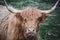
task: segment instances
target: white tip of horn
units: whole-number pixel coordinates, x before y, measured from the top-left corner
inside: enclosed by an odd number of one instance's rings
[[[49,13],[55,10],[59,1],[60,0],[58,0],[53,7],[49,10],[41,10],[41,12],[48,13]]]

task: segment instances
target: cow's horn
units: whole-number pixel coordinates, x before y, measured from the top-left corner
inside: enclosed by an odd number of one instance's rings
[[[14,9],[13,7],[9,6],[8,5],[6,1],[4,0],[4,2],[6,6],[6,7],[8,10],[9,11],[12,13],[22,12],[21,11],[21,10]]]
[[[55,10],[59,1],[60,0],[58,0],[53,7],[49,10],[39,10],[44,13],[49,13]]]

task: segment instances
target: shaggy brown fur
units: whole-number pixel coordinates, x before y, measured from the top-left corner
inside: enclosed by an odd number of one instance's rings
[[[7,19],[6,20],[4,19],[5,21],[4,21],[5,23],[1,22],[1,25],[0,26],[1,26],[1,31],[0,34],[1,34],[1,36],[0,37],[1,40],[28,40],[28,38],[25,38],[27,35],[25,35],[25,30],[26,30],[26,28],[31,26],[35,28],[37,32],[36,33],[35,37],[34,37],[34,40],[38,40],[38,29],[39,29],[39,22],[40,22],[46,19],[47,16],[48,15],[40,12],[39,10],[31,7],[28,8],[19,13],[12,14],[9,16],[9,18],[7,17]],[[5,26],[2,28],[2,26]],[[29,40],[31,40],[30,38]],[[2,35],[2,34],[4,34]],[[2,23],[3,23],[3,24]],[[6,23],[6,24],[5,23]],[[4,24],[4,25],[3,25]]]
[[[0,24],[0,40],[38,40],[38,33],[39,27],[39,23],[45,20],[48,15],[48,13],[49,13],[55,10],[56,7],[59,1],[60,0],[58,0],[54,6],[49,10],[44,11],[36,9],[37,8],[30,7],[24,10],[16,10],[11,7],[12,8],[9,8],[5,0],[4,1],[6,5],[6,8],[9,9],[7,10],[11,12],[11,16],[10,14],[9,17],[4,18],[2,21],[0,20],[1,21]],[[2,8],[2,7],[1,6],[1,8]],[[4,11],[5,11],[5,10],[4,9]],[[31,31],[31,29],[32,29],[32,30]],[[29,31],[28,32],[28,30],[29,30]]]

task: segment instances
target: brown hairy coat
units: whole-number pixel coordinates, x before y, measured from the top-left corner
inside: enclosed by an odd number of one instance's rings
[[[9,7],[5,0],[4,1],[5,5],[6,3],[6,8],[9,9],[7,10],[11,12],[10,16],[9,14],[5,17],[1,20],[3,21],[0,20],[1,21],[0,24],[0,40],[39,40],[38,36],[39,24],[41,22],[45,21],[46,17],[47,19],[48,13],[49,13],[55,10],[56,7],[59,1],[60,0],[58,0],[54,6],[49,10],[39,10],[35,8],[31,7],[26,8],[28,9],[20,10],[16,10],[11,7]],[[3,11],[7,12],[4,10],[3,10]],[[0,10],[2,10],[1,8]],[[9,13],[8,11],[7,13]]]
[[[37,9],[30,7],[26,9],[20,13],[12,14],[9,15],[9,17],[6,17],[7,19],[4,19],[6,21],[7,20],[7,21],[5,25],[7,25],[6,28],[4,28],[5,29],[4,32],[5,32],[5,34],[4,33],[5,37],[2,40],[8,39],[7,40],[28,40],[24,37],[24,30],[26,29],[26,27],[31,26],[33,27],[37,30],[39,29],[39,22],[40,22],[45,19],[46,16],[47,17],[47,15],[42,13]],[[38,31],[37,34],[35,35],[36,37],[35,37],[35,40],[38,40]],[[2,26],[2,23],[1,26]],[[8,35],[6,36],[6,35]],[[5,26],[4,26],[5,27]],[[6,31],[6,32],[5,31]]]

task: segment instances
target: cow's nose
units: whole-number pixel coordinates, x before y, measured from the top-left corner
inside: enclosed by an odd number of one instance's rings
[[[27,28],[26,33],[36,33],[36,30],[33,28]]]

